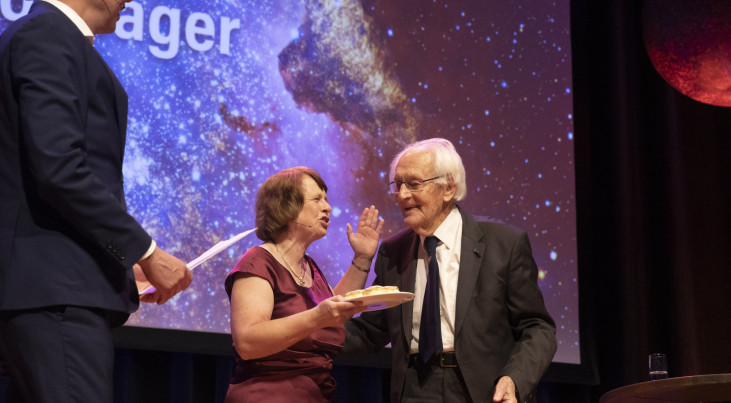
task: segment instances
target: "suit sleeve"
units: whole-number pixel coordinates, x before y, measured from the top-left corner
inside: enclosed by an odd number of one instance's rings
[[[69,27],[75,28],[67,22],[44,15],[39,23],[28,24],[16,35],[11,46],[13,78],[19,95],[20,148],[26,151],[22,158],[26,159],[34,190],[47,206],[68,223],[125,267],[130,268],[144,253],[150,245],[152,239],[133,218],[127,214],[123,199],[113,193],[110,188],[122,188],[121,167],[124,137],[115,116],[103,116],[110,121],[105,132],[87,133],[87,121],[92,115],[90,109],[98,106],[90,104],[89,93],[99,88],[88,88],[87,77],[90,65],[101,61],[89,59],[84,37],[77,32],[70,31]],[[111,152],[93,156],[96,160],[93,169],[89,161],[91,153],[100,151],[87,149],[87,140],[91,135],[108,141]],[[55,35],[47,35],[49,28],[43,24],[50,24]],[[103,171],[104,181],[98,176]]]
[[[512,378],[523,402],[534,390],[548,367],[556,351],[555,323],[546,310],[542,294],[537,284],[537,267],[532,255],[531,247],[527,235],[522,231],[515,240],[510,256],[508,294],[506,303],[510,318],[511,327],[518,340],[502,373]]]

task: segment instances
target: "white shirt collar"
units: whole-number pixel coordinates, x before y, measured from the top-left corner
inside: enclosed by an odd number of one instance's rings
[[[458,208],[455,206],[444,220],[435,231],[433,235],[437,237],[442,243],[446,245],[449,250],[455,251],[456,239],[461,236],[461,231],[457,231],[461,228],[462,219]],[[422,246],[424,241],[424,237],[421,237]],[[459,254],[459,251],[455,252]]]
[[[58,0],[42,0],[56,7],[68,17],[78,28],[85,37],[89,39],[90,42],[93,46],[94,40],[94,34],[84,20],[70,7],[66,4]]]

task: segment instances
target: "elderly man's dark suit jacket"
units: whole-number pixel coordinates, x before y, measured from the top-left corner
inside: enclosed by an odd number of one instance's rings
[[[0,40],[0,236],[0,310],[13,310],[58,305],[72,305],[101,308],[121,312],[122,320],[139,305],[131,268],[150,245],[152,239],[126,211],[123,193],[122,167],[127,115],[127,95],[117,79],[97,52],[70,19],[50,4],[36,0],[28,15],[10,25]]]
[[[492,222],[478,222],[460,210],[463,220],[463,230],[455,318],[455,354],[471,397],[476,402],[491,402],[495,383],[503,375],[511,376],[523,402],[529,398],[547,368],[556,350],[555,325],[545,308],[542,295],[537,285],[537,270],[527,235],[509,226]],[[348,355],[376,351],[391,341],[392,350],[391,402],[399,401],[403,388],[409,355],[413,302],[409,302],[397,307],[380,311],[368,312],[346,322],[346,339],[343,354]],[[416,261],[419,245],[419,236],[409,228],[383,242],[379,248],[375,268],[376,277],[374,284],[398,286],[401,291],[414,292]]]

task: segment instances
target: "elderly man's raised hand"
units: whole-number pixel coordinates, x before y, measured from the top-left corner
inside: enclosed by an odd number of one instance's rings
[[[350,244],[355,254],[356,258],[362,257],[370,259],[374,256],[377,250],[379,238],[384,224],[384,220],[378,218],[380,212],[373,205],[364,209],[360,217],[357,228],[357,232],[354,233],[350,223],[347,224],[347,233]]]
[[[193,279],[191,271],[187,267],[185,263],[156,246],[153,253],[148,258],[138,262],[139,268],[144,275],[144,279],[155,287],[156,291],[152,293],[140,296],[140,300],[144,302],[162,304],[189,286]],[[136,278],[141,279],[142,275],[140,277],[136,271]]]

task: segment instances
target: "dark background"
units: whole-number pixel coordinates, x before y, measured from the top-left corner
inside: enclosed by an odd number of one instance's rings
[[[731,372],[731,244],[730,191],[731,109],[701,104],[674,91],[654,70],[643,47],[640,20],[642,1],[633,0],[572,1],[573,69],[574,79],[580,299],[583,347],[587,358],[581,367],[554,366],[539,387],[539,402],[597,402],[602,394],[617,387],[647,380],[647,354],[654,352],[668,353],[670,377]],[[233,363],[231,357],[211,354],[156,351],[119,347],[116,359],[116,402],[222,402]],[[339,384],[337,402],[376,402],[388,392],[388,368],[339,364],[334,372]],[[174,344],[161,341],[161,349]]]

